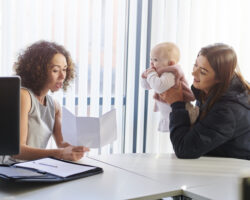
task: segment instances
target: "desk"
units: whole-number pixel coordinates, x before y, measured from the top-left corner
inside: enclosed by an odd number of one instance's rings
[[[199,186],[193,187],[188,189],[188,190],[183,192],[183,194],[190,197],[195,194],[200,196],[207,197],[210,199],[221,200],[239,200],[239,195],[240,197],[239,190],[239,180],[236,178],[225,178],[224,180],[216,182],[216,183]]]
[[[250,161],[237,159],[225,158],[204,157],[197,159],[179,159],[173,154],[127,154],[119,155],[113,154],[115,155],[101,156],[91,156],[92,159],[98,160],[104,163],[121,168],[137,175],[143,176],[162,184],[166,186],[166,191],[170,191],[170,187],[181,189],[183,194],[189,197],[197,199],[215,199],[222,200],[220,199],[234,200],[239,199],[239,176],[242,170],[249,169],[250,167]]]
[[[242,160],[221,158],[211,158],[205,157],[193,160],[184,160],[178,159],[172,154],[163,154],[159,155],[147,154],[113,154],[115,155],[83,157],[80,163],[98,166],[104,168],[104,173],[93,176],[57,184],[11,184],[0,183],[0,200],[12,200],[17,199],[24,200],[51,200],[88,199],[88,200],[105,199],[109,200],[126,199],[156,199],[180,195],[184,195],[196,200],[219,199],[235,200],[238,199],[238,175],[241,169],[250,168],[250,162]]]
[[[168,196],[181,194],[179,190],[176,192],[174,186],[167,194],[165,186],[149,179],[103,163],[84,157],[80,163],[98,166],[103,168],[104,173],[84,178],[62,183],[52,184],[37,184],[31,183],[23,184],[7,184],[0,181],[0,200],[12,200],[17,199],[24,200],[61,200],[80,199],[95,200],[100,199],[107,200],[128,199],[146,196],[151,200],[153,195],[154,197],[167,195]]]

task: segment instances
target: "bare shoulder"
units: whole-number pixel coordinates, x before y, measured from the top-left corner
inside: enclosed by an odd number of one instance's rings
[[[30,98],[30,95],[27,89],[21,88],[20,93],[22,96],[25,96]]]
[[[20,92],[21,100],[25,100],[26,101],[31,102],[31,97],[29,91],[26,89],[21,88]]]
[[[31,107],[31,97],[27,89],[25,89],[21,88],[20,93],[21,103],[21,107],[24,108],[24,109],[29,111]]]

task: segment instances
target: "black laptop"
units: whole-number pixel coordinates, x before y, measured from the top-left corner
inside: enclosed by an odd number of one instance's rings
[[[14,155],[19,153],[19,142],[20,122],[20,78],[18,77],[0,77],[0,155]]]

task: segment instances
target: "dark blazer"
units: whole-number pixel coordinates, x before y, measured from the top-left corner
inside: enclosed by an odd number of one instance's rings
[[[170,136],[176,156],[180,158],[197,158],[205,155],[210,156],[238,158],[250,160],[250,98],[249,91],[246,90],[236,75],[232,80],[229,88],[225,94],[215,103],[211,109],[203,119],[198,118],[195,124],[191,127],[188,113],[185,109],[185,102],[176,102],[171,105],[172,111],[170,114]],[[207,102],[202,105],[199,95],[201,91],[191,86],[197,100],[197,104],[202,112],[204,106]]]

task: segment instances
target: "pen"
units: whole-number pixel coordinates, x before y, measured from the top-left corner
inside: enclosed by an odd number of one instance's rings
[[[57,168],[58,166],[48,164],[44,163],[38,163],[38,164],[51,167]]]

